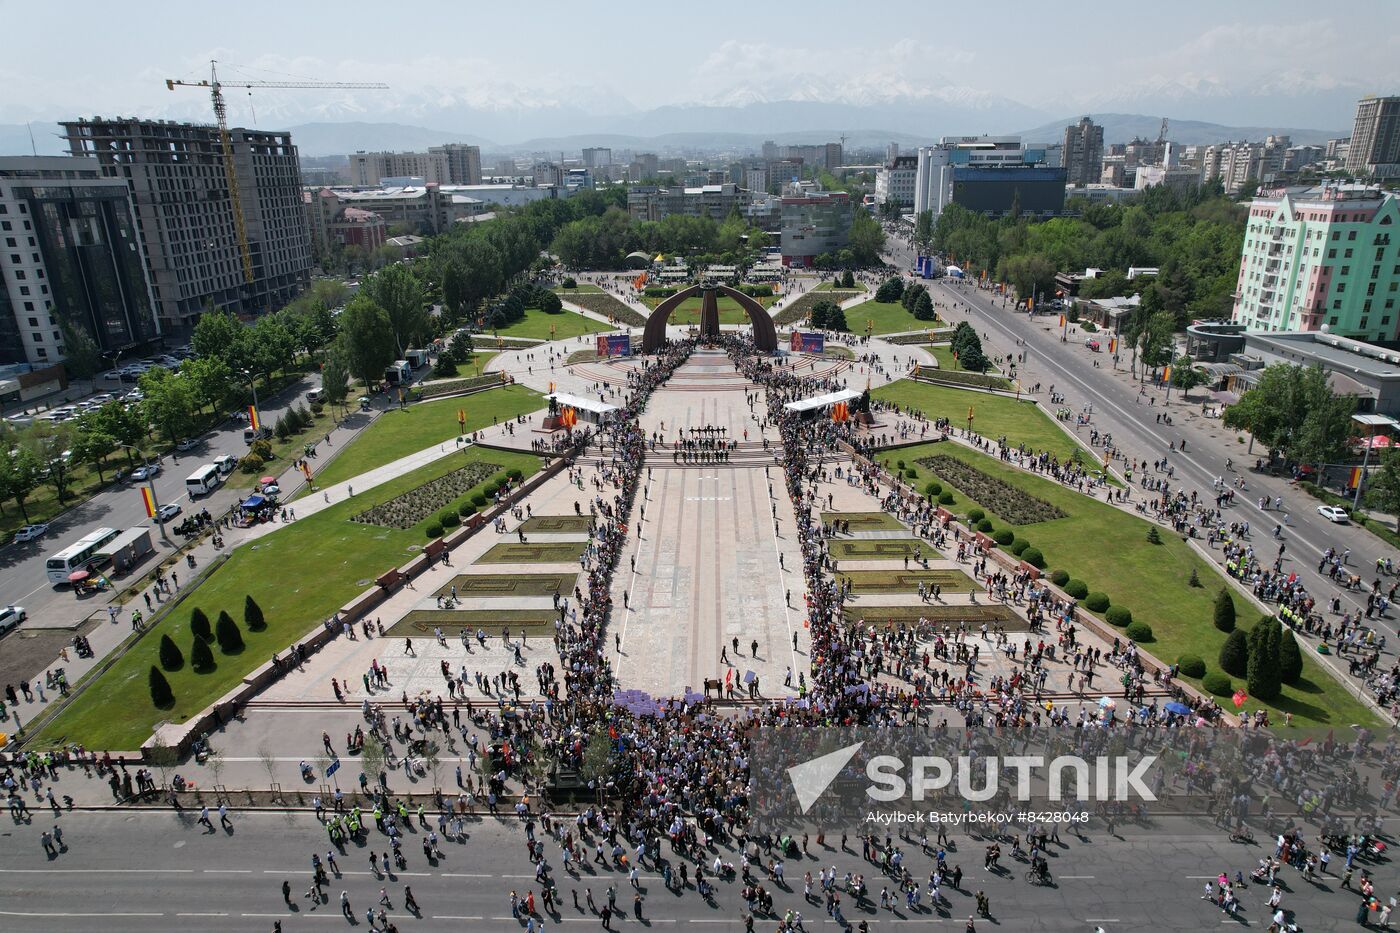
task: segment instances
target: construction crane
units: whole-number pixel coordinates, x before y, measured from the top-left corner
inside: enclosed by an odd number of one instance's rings
[[[222,91],[224,87],[247,88],[387,89],[389,85],[375,82],[317,82],[313,81],[285,82],[256,81],[222,82],[217,75],[216,61],[211,60],[210,79],[195,82],[175,79],[166,79],[167,90],[173,90],[178,87],[206,88],[210,90],[220,141],[232,212],[238,239],[245,281],[250,284],[254,282],[253,266],[231,141],[226,118],[226,106]]]

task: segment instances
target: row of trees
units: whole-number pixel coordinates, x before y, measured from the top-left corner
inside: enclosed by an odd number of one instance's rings
[[[1234,629],[1221,647],[1219,658],[1220,667],[1225,673],[1246,679],[1246,688],[1249,695],[1266,703],[1278,697],[1284,684],[1296,684],[1303,674],[1303,661],[1301,651],[1291,630],[1284,628],[1276,617],[1262,617],[1250,630]]]
[[[1065,206],[1079,215],[1036,222],[1014,214],[995,220],[957,205],[948,206],[937,218],[919,216],[914,239],[973,269],[986,269],[999,281],[1011,283],[1022,297],[1053,294],[1055,272],[1097,267],[1107,271],[1082,285],[1080,294],[1085,298],[1107,297],[1139,291],[1152,309],[1170,311],[1179,329],[1188,317],[1218,317],[1230,312],[1247,210],[1223,194],[1218,182],[1183,193],[1161,186],[1146,189],[1131,205],[1099,204],[1073,199]],[[1161,273],[1151,281],[1127,283],[1124,273],[1131,266],[1159,267]]]
[[[1255,440],[1295,462],[1312,465],[1339,461],[1348,456],[1352,415],[1355,411],[1355,398],[1336,394],[1328,383],[1327,376],[1320,367],[1277,364],[1264,368],[1254,388],[1246,392],[1237,403],[1226,408],[1223,417],[1224,424],[1232,429],[1249,431]]]
[[[817,328],[841,332],[849,332],[849,327],[844,310],[834,301],[827,299],[817,301],[813,306],[810,317],[811,325]]]
[[[192,612],[189,629],[192,637],[188,661],[193,672],[202,674],[214,671],[217,666],[210,644],[217,643],[224,656],[240,654],[246,647],[241,630],[227,611],[220,611],[216,622],[212,627],[206,612],[196,607]],[[151,665],[148,674],[148,688],[153,705],[163,710],[174,706],[175,696],[164,672],[175,672],[184,668],[187,659],[184,653],[167,632],[160,636],[157,651],[159,666]],[[249,594],[245,599],[244,622],[250,632],[263,632],[267,627],[263,611]]]
[[[975,327],[964,320],[955,327],[951,340],[951,349],[963,369],[972,372],[982,372],[987,368],[988,362]]]

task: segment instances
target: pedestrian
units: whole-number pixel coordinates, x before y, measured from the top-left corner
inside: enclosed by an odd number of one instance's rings
[[[405,885],[404,892],[404,901],[405,909],[409,910],[416,915],[421,912],[418,904],[409,885]]]
[[[348,896],[348,891],[343,890],[340,896],[340,900],[342,908],[342,912],[346,919],[353,922],[353,914]]]

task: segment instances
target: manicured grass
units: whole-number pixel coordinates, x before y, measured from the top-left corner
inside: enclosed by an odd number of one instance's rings
[[[952,371],[967,371],[955,357],[950,344],[937,344],[928,348],[937,362],[940,369]],[[984,370],[977,370],[973,372],[984,372],[988,374],[997,374],[1001,371],[994,366],[989,366]]]
[[[477,559],[476,563],[570,563],[578,560],[588,545],[585,541],[521,543],[516,542],[500,543],[493,546]]]
[[[671,314],[668,323],[677,326],[699,325],[702,300],[699,296],[685,299]],[[731,297],[719,295],[717,301],[720,323],[734,325],[749,324],[748,314]],[[766,308],[772,303],[774,299],[761,297],[756,300]],[[660,300],[650,299],[646,302],[653,307],[660,304]]]
[[[863,293],[867,290],[859,285],[851,288],[839,287],[830,282],[824,282],[809,291],[822,292],[834,292],[843,293],[839,298],[849,298],[859,294]]]
[[[562,286],[556,286],[553,290],[555,293],[565,297],[577,294],[597,294],[605,292],[602,288],[593,284],[579,283],[575,288],[569,289]]]
[[[460,574],[437,590],[435,596],[454,595],[459,599],[550,597],[556,594],[569,595],[576,581],[577,573],[567,574]]]
[[[528,534],[537,533],[590,533],[593,527],[593,520],[590,516],[566,515],[533,515],[522,523],[518,528]]]
[[[925,558],[934,559],[943,556],[922,540],[913,538],[897,539],[860,539],[842,538],[830,540],[828,546],[830,557],[835,560],[866,560],[871,561]]]
[[[557,340],[577,337],[582,335],[607,331],[612,329],[606,324],[567,310],[557,314],[548,314],[536,309],[527,309],[524,318],[504,328],[490,331],[482,335],[483,342],[493,335],[548,340]],[[551,338],[550,332],[551,325],[556,330]]]
[[[899,303],[887,303],[870,300],[845,310],[846,319],[849,330],[853,333],[862,335],[866,333],[866,320],[873,320],[874,324],[870,333],[875,335],[933,329],[944,327],[945,323],[939,320],[923,321],[916,318]]]
[[[1213,627],[1213,601],[1224,581],[1220,574],[1175,534],[1160,530],[1162,545],[1147,543],[1148,521],[1060,485],[1002,464],[999,460],[953,444],[932,444],[899,450],[900,457],[910,461],[937,454],[956,457],[1065,511],[1065,518],[1014,527],[1014,532],[1042,551],[1049,569],[1062,569],[1131,611],[1134,620],[1150,624],[1155,639],[1143,647],[1168,665],[1187,652],[1205,658],[1208,671],[1218,671],[1218,654],[1226,635]],[[1332,726],[1359,723],[1374,725],[1377,718],[1324,670],[1304,649],[1306,667],[1301,685],[1286,688],[1275,702],[1263,705],[1274,711],[1276,725],[1282,722],[1281,712],[1290,710],[1297,720]],[[974,505],[990,510],[959,492],[953,510],[963,515]],[[1252,624],[1252,614],[1241,597],[1235,596],[1242,623]],[[1011,526],[994,513],[990,518],[997,530]],[[1192,587],[1188,582],[1194,569],[1204,586]],[[1261,703],[1251,697],[1244,710],[1258,709]]]
[[[334,425],[335,421],[333,406],[326,405],[319,416],[313,414],[313,424],[306,430],[292,435],[283,441],[274,435],[270,440],[274,458],[254,473],[244,473],[241,468],[236,470],[228,477],[227,484],[232,488],[252,488],[261,476],[278,474],[290,466],[292,460],[303,456],[305,447],[308,443],[317,445],[319,454],[324,455],[328,450],[322,440]]]
[[[413,404],[405,408],[386,412],[360,434],[323,470],[313,474],[317,485],[324,488],[438,443],[456,438],[460,432],[456,414],[464,409],[467,415],[466,433],[543,408],[543,397],[529,388],[516,384],[488,390],[464,397],[447,398]]]
[[[466,629],[470,637],[480,628],[490,638],[495,638],[494,646],[500,646],[500,628],[507,624],[513,641],[523,629],[528,635],[553,637],[558,614],[550,610],[447,610],[428,609],[411,611],[388,629],[387,635],[394,637],[434,637],[434,628],[441,628],[446,637],[456,639],[462,629]]]
[[[961,593],[976,591],[980,592],[982,588],[960,570],[912,570],[907,571],[884,570],[842,572],[835,575],[840,580],[849,580],[854,594],[858,596],[872,594],[917,593],[920,582],[930,589],[936,583],[944,592]]]
[[[917,409],[929,418],[948,417],[955,429],[966,428],[969,407],[973,409],[975,431],[994,440],[1004,435],[1012,446],[1023,444],[1035,451],[1047,450],[1064,461],[1078,448],[1087,463],[1098,463],[1098,459],[1088,448],[1078,444],[1031,400],[1018,401],[1008,397],[903,379],[873,390],[872,398],[896,404],[902,409]],[[910,463],[917,459],[901,451],[898,458]]]
[[[904,531],[905,527],[894,517],[884,512],[836,512],[822,511],[821,520],[825,525],[837,520],[848,522],[852,533],[868,531]]]
[[[974,632],[985,621],[990,627],[999,625],[1007,631],[1026,631],[1029,624],[1008,607],[1000,604],[954,605],[931,603],[915,606],[865,606],[857,601],[843,606],[843,617],[848,624],[857,624],[882,630],[887,627],[896,628],[898,622],[913,623],[922,618],[940,627],[946,625],[955,631],[960,623],[966,623]]]
[[[296,522],[236,550],[231,557],[174,612],[125,654],[66,710],[43,728],[40,743],[81,743],[93,749],[130,751],[140,747],[160,721],[182,722],[234,687],[243,677],[335,612],[384,572],[410,560],[424,540],[423,524],[402,531],[350,522],[351,514],[406,492],[470,462],[485,459],[530,475],[540,466],[537,457],[503,451],[470,450],[462,456],[448,457]],[[216,669],[208,673],[195,673],[189,665],[192,637],[189,628],[190,613],[197,606],[215,621],[220,611],[228,611],[238,624],[247,647],[241,653],[226,656],[214,645]],[[187,657],[183,668],[166,674],[175,697],[175,707],[163,711],[152,706],[147,683],[148,669],[157,662],[160,634],[168,634]],[[268,628],[262,632],[249,632],[243,622],[244,599],[250,593],[263,611]]]
[[[830,358],[852,360],[854,359],[854,353],[850,348],[839,346],[832,346],[828,345],[824,349],[823,357]]]

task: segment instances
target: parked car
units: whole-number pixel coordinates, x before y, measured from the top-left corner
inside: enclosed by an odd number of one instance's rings
[[[28,525],[24,526],[17,530],[14,536],[13,541],[17,543],[22,543],[34,540],[42,536],[48,530],[48,524],[42,524]]]
[[[131,479],[143,482],[160,474],[162,467],[158,462],[153,462],[133,470],[131,474]]]
[[[1343,524],[1349,522],[1348,512],[1343,507],[1328,505],[1321,505],[1317,507],[1317,512],[1322,516],[1331,522]]]
[[[188,451],[194,449],[199,443],[198,439],[187,438],[179,441],[176,445],[176,449],[180,451]]]
[[[4,634],[19,625],[27,616],[26,610],[22,607],[14,605],[9,605],[0,610],[0,634]]]
[[[163,524],[181,513],[182,509],[180,505],[173,503],[168,503],[160,506],[157,510],[154,518],[157,523]]]

